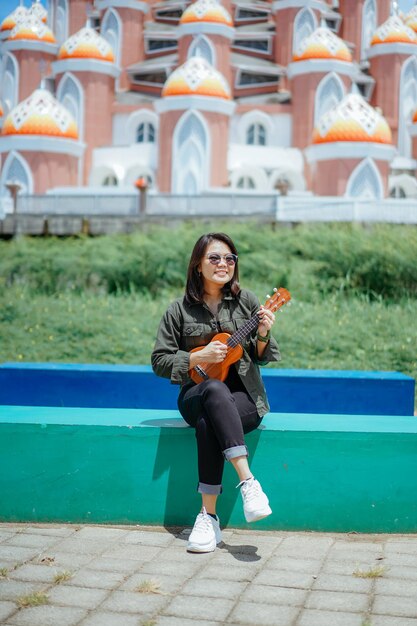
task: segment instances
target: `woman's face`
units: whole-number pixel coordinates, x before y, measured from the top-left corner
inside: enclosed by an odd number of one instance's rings
[[[207,247],[198,269],[201,273],[202,280],[205,286],[217,286],[221,288],[232,279],[235,269],[235,265],[228,264],[225,257],[228,255],[232,254],[232,252],[228,245],[223,242],[218,240],[213,240]],[[211,262],[210,259],[217,260],[220,255],[220,258],[218,264]]]

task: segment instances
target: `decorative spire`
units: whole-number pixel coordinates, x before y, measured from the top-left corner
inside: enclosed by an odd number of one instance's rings
[[[391,12],[390,10],[391,15],[399,16],[399,5],[398,0],[391,0]]]

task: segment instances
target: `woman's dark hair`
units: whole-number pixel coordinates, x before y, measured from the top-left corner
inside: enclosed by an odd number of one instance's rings
[[[223,233],[208,233],[201,236],[195,244],[191,255],[188,267],[185,294],[186,301],[189,303],[198,303],[203,301],[204,291],[203,281],[198,270],[198,268],[206,252],[208,245],[214,241],[220,241],[226,244],[230,248],[231,252],[237,256],[237,250],[235,245],[230,237]],[[238,260],[235,267],[233,276],[231,280],[223,286],[222,291],[230,291],[233,296],[237,296],[240,291],[239,281]]]

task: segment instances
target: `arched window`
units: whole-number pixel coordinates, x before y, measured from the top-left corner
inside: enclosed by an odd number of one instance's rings
[[[118,186],[118,180],[116,176],[112,174],[109,174],[103,179],[102,186]]]
[[[83,90],[81,85],[77,79],[68,73],[60,83],[57,92],[57,98],[75,119],[78,129],[80,140],[83,136]]]
[[[56,11],[55,34],[58,44],[62,44],[68,37],[68,4],[67,0],[58,0],[57,9]]]
[[[238,179],[237,184],[237,188],[244,189],[255,189],[256,187],[254,180],[249,176],[243,176]]]
[[[246,143],[249,145],[258,145],[265,146],[267,137],[266,130],[264,125],[260,123],[252,123],[248,128],[246,134]]]
[[[18,66],[14,57],[7,53],[4,58],[4,66],[2,90],[2,101],[4,109],[4,115],[6,115],[16,106],[18,97],[17,93],[18,81]]]
[[[317,125],[322,116],[339,103],[343,98],[345,94],[343,84],[340,78],[335,74],[329,74],[322,79],[318,86],[315,96],[314,119],[314,124]]]
[[[149,122],[141,122],[137,128],[136,137],[136,143],[155,143],[155,128],[153,124]]]
[[[370,46],[371,41],[377,27],[377,6],[375,0],[366,0],[363,6],[362,15],[362,25],[361,48],[361,59],[365,59],[367,50]]]
[[[415,57],[410,57],[404,64],[401,72],[400,89],[398,131],[398,148],[400,155],[409,158],[412,156],[412,143],[409,131],[409,125],[412,119],[412,116],[417,107],[417,62]]]
[[[121,31],[122,27],[120,19],[117,13],[110,8],[106,13],[103,20],[101,30],[101,34],[107,41],[110,45],[115,55],[115,60],[117,65],[120,65],[120,44],[122,37],[122,33]]]
[[[209,137],[204,118],[195,112],[191,112],[184,114],[178,123],[174,133],[174,137],[172,167],[172,188],[175,193],[188,194],[195,194],[200,193],[207,186],[209,178],[208,174],[209,154]]]
[[[19,194],[25,194],[32,193],[33,185],[32,173],[25,159],[20,154],[12,152],[8,156],[4,164],[2,173],[1,174],[1,187],[0,191],[1,195],[9,195],[10,193],[7,187],[7,183],[17,183],[20,187]]]
[[[317,27],[317,20],[314,13],[309,8],[305,8],[299,11],[294,21],[293,34],[293,52],[296,53],[302,40],[312,34]]]
[[[349,179],[347,186],[346,196],[363,199],[383,199],[383,187],[380,174],[372,159],[366,159],[359,164],[352,173]]]
[[[203,35],[199,35],[194,39],[189,48],[188,53],[188,58],[195,56],[199,56],[203,58],[210,64],[214,66],[215,64],[215,53],[213,47],[207,38]]]

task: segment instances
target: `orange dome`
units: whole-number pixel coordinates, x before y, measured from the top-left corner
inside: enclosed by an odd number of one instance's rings
[[[2,103],[0,101],[0,118],[3,117],[4,112]]]
[[[417,32],[417,6],[414,6],[406,16],[405,19],[405,24],[415,32]]]
[[[4,19],[0,27],[0,31],[6,31],[11,30],[19,23],[28,16],[28,11],[24,6],[20,6],[14,10],[11,14]]]
[[[48,15],[47,11],[43,5],[41,4],[39,0],[36,0],[32,5],[29,11],[30,14],[34,15],[43,22],[46,23]]]
[[[109,43],[93,29],[89,27],[85,27],[70,37],[61,47],[58,56],[59,60],[79,58],[88,59],[96,59],[111,62],[115,61],[114,53]]]
[[[55,44],[56,40],[52,32],[39,18],[32,14],[28,14],[25,18],[14,27],[8,38],[9,41],[25,40],[38,41]]]
[[[412,122],[415,123],[417,122],[417,108],[413,115]]]
[[[377,29],[371,41],[371,46],[380,44],[393,43],[398,43],[417,44],[417,36],[411,28],[402,22],[399,16],[393,15]]]
[[[293,57],[294,61],[308,60],[313,59],[325,59],[338,60],[352,62],[352,56],[346,44],[327,27],[319,27],[309,36],[303,39],[300,44],[298,49]]]
[[[191,57],[188,61],[178,68],[170,75],[165,84],[162,93],[162,97],[171,96],[188,96],[193,95],[215,97],[230,100],[231,96],[229,85],[223,75],[212,67],[206,60],[201,57]]]
[[[215,0],[199,0],[192,4],[184,11],[180,20],[180,24],[201,23],[215,23],[233,27],[233,22],[231,16],[221,4]]]
[[[78,139],[78,131],[76,123],[71,114],[53,97],[51,93],[43,89],[38,89],[28,98],[17,105],[6,117],[2,131],[2,135],[33,135],[50,136],[59,138]]]
[[[392,138],[391,131],[385,119],[358,94],[349,94],[336,106],[323,115],[313,133],[313,144],[329,143],[334,142],[371,142],[385,144],[392,144]]]

